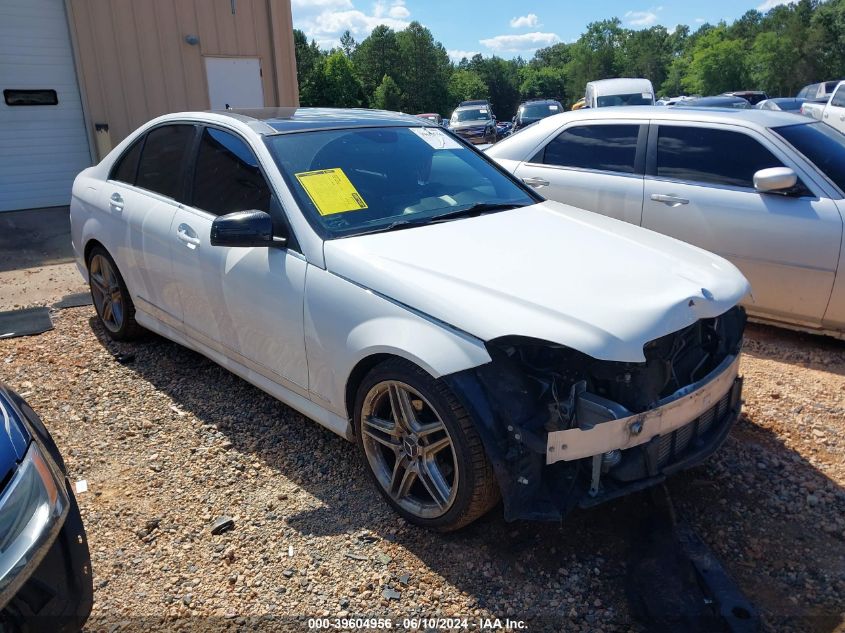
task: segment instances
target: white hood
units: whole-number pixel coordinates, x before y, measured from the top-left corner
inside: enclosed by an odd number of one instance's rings
[[[701,249],[633,225],[548,200],[533,206],[414,228],[327,241],[324,248],[327,270],[486,341],[506,335],[520,335],[566,345],[600,360],[644,362],[643,347],[647,342],[690,325],[698,319],[720,315],[739,302],[749,290],[748,282],[730,262]]]

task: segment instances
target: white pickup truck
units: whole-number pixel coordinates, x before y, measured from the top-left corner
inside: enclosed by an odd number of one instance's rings
[[[827,102],[817,102],[807,101],[801,105],[801,113],[812,118],[825,122],[841,132],[845,133],[845,81],[840,81]]]

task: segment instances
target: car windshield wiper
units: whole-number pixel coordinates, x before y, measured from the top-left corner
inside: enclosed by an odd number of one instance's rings
[[[387,225],[356,234],[360,235],[370,233],[385,232],[394,230],[444,222],[464,217],[472,217],[491,212],[523,207],[532,204],[519,201],[507,201],[505,202],[492,202],[476,203],[464,208],[458,209],[432,217],[405,219],[397,220]]]

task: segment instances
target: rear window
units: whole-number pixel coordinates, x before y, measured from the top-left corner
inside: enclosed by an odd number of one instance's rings
[[[148,133],[139,164],[136,185],[174,199],[180,198],[185,164],[195,132],[194,125],[167,125],[153,129]]]
[[[141,137],[119,158],[112,171],[110,179],[121,182],[134,185],[136,177],[138,164],[143,144],[144,137]]]
[[[520,107],[520,116],[524,119],[539,119],[562,112],[562,106],[558,103],[543,103],[541,104],[527,104]]]
[[[824,123],[818,122],[773,128],[774,132],[780,136],[813,163],[832,181],[838,186],[840,190],[845,191],[845,135]]]
[[[597,102],[598,107],[626,106],[645,105],[654,105],[654,100],[653,95],[646,93],[634,93],[632,94],[623,94],[599,96]]]
[[[572,127],[562,132],[546,146],[543,158],[545,164],[611,172],[634,173],[639,125],[625,124],[610,124],[608,125],[588,125]]]

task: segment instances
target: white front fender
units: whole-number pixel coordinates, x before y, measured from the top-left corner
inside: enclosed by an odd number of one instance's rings
[[[305,307],[305,332],[309,374],[309,391],[320,403],[339,415],[347,416],[345,401],[347,382],[355,367],[366,358],[379,354],[388,354],[404,358],[416,364],[436,378],[487,363],[491,360],[483,341],[423,315],[345,279],[314,266],[309,266],[306,278]],[[340,314],[338,306],[344,306],[345,311]]]

